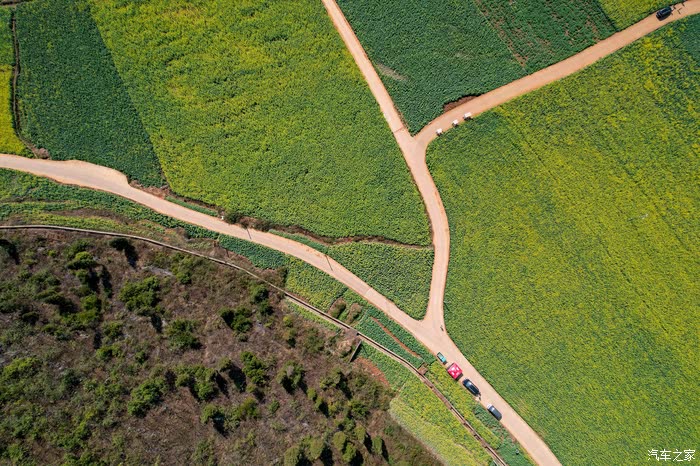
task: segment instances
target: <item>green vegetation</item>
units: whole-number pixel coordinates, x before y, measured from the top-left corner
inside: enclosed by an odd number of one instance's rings
[[[441,364],[434,362],[429,367],[429,371],[425,374],[485,440],[493,447],[509,466],[530,466],[534,464],[526,454],[520,450],[519,446],[502,425],[491,416],[460,383],[454,381]]]
[[[416,132],[442,112],[443,105],[463,97],[482,94],[574,54],[613,33],[615,29],[595,0],[569,0],[558,2],[539,0],[516,2],[506,0],[484,1],[471,0],[449,5],[437,0],[389,0],[384,2],[339,0],[341,6],[378,71],[410,130]]]
[[[215,0],[194,3],[181,0],[150,0],[143,2],[89,1],[92,14],[153,144],[170,186],[176,193],[239,213],[283,225],[297,225],[325,236],[339,237],[365,235],[384,236],[404,243],[427,245],[430,241],[427,217],[395,141],[361,75],[333,27],[321,3],[302,0],[266,2],[255,4]]]
[[[645,16],[669,4],[668,0],[598,0],[606,14],[613,22],[618,29],[623,29],[640,20]]]
[[[175,197],[171,196],[166,196],[166,200],[187,208],[207,215],[219,217],[219,213],[215,210],[207,208],[195,203],[185,201]]]
[[[55,232],[0,232],[0,342],[5,356],[0,363],[0,464],[177,464],[191,460],[193,464],[304,464],[321,459],[326,464],[436,464],[435,458],[391,418],[388,411],[392,392],[370,373],[339,356],[352,340],[285,312],[281,294],[240,271],[141,242]],[[249,317],[256,328],[244,343],[237,340],[213,311],[228,306],[233,309],[251,305],[253,312]],[[191,265],[191,279],[183,282],[175,271],[186,263]],[[88,324],[77,326],[74,318],[87,310],[95,314]],[[295,329],[299,345],[289,345],[283,338],[289,327]],[[153,325],[154,308],[162,318],[163,331]],[[267,278],[279,282],[281,272],[267,271]],[[342,439],[340,449],[332,449],[330,439]],[[191,346],[191,336],[196,336],[199,344]]]
[[[673,445],[700,436],[693,414],[700,409],[695,394],[700,388],[694,373],[700,343],[697,331],[698,274],[697,181],[700,80],[700,61],[693,55],[700,19],[693,17],[662,30],[579,73],[489,112],[430,146],[428,162],[450,217],[452,248],[446,298],[452,304],[445,315],[449,332],[471,361],[494,386],[544,438],[564,464],[636,463],[648,445]],[[656,396],[645,387],[663,387],[663,397]]]
[[[362,317],[356,326],[357,330],[383,345],[403,357],[415,367],[418,367],[426,361],[431,361],[433,358],[429,351],[418,342],[411,334],[398,324],[389,318],[382,312],[372,307],[367,307],[364,311]]]
[[[313,240],[303,235],[272,231],[276,234],[295,240],[326,254],[337,261],[364,281],[372,285],[378,292],[392,300],[397,306],[416,319],[421,319],[425,314],[429,297],[429,291],[432,275],[433,253],[432,248],[417,248],[371,241],[353,242],[346,242],[328,245]]]
[[[404,428],[413,433],[441,457],[446,464],[460,466],[489,464],[490,458],[479,443],[429,389],[414,376],[407,380],[398,396],[391,401],[391,414]]]
[[[14,62],[15,64],[13,42],[10,25],[12,10],[5,8],[0,9],[0,152],[16,154],[25,154],[27,150],[14,131],[13,119],[11,105],[11,84]]]
[[[152,145],[100,35],[85,5],[73,0],[38,0],[17,5],[17,33],[20,49],[21,71],[17,89],[21,115],[22,134],[38,148],[46,149],[53,158],[85,160],[117,169],[146,186],[157,186],[164,183]]]

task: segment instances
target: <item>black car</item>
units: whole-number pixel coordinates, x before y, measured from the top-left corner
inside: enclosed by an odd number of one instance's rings
[[[656,12],[656,16],[659,21],[660,19],[660,21],[665,19],[671,15],[673,10],[670,6],[668,6]]]
[[[474,396],[479,396],[480,392],[478,388],[469,379],[465,379],[462,383],[466,389],[470,391]]]
[[[493,405],[489,404],[487,407],[487,409],[499,422],[502,418],[502,415]]]

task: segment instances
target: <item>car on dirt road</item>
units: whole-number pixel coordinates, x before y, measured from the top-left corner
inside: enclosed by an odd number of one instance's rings
[[[437,356],[437,358],[442,364],[446,364],[447,362],[447,360],[442,353],[438,352],[436,356]]]
[[[499,422],[502,418],[502,414],[491,404],[490,403],[487,407],[487,409]]]
[[[473,382],[472,383],[470,379],[465,379],[462,383],[465,388],[469,391],[475,396],[480,396],[480,391]]]
[[[656,16],[659,21],[660,19],[660,21],[665,19],[671,15],[673,10],[672,7],[668,6],[666,7],[661,9],[656,12]]]
[[[460,367],[455,363],[452,363],[447,369],[448,374],[455,380],[458,380],[462,375],[462,371]]]

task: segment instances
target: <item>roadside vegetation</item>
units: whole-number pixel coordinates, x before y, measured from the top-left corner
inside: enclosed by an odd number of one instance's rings
[[[504,105],[447,134],[429,147],[428,162],[450,218],[452,247],[446,299],[451,304],[446,312],[447,330],[474,365],[545,440],[563,464],[637,463],[648,445],[675,445],[700,436],[693,414],[698,411],[698,378],[693,376],[700,346],[696,330],[698,291],[697,169],[700,85],[699,17],[692,17],[653,34],[577,74]]]
[[[302,0],[247,3],[213,0],[198,2],[159,0],[128,2],[113,0],[89,2],[91,13],[149,135],[170,187],[178,194],[279,225],[297,225],[323,236],[340,237],[365,235],[386,237],[406,244],[430,244],[428,221],[422,202],[391,133],[362,76],[334,28],[321,3]]]
[[[19,4],[16,9],[16,23],[20,52],[21,71],[18,83],[18,94],[22,135],[39,149],[45,149],[52,158],[61,160],[74,159],[83,160],[114,168],[146,186],[159,186],[163,184],[160,168],[151,143],[118,73],[86,6],[74,0],[38,0]]]
[[[618,29],[623,29],[642,19],[647,15],[657,10],[670,4],[668,0],[598,0],[606,14],[613,22]]]
[[[13,42],[11,28],[11,22],[12,10],[7,8],[0,8],[0,152],[14,154],[27,154],[28,150],[16,135],[13,122],[11,92],[13,69],[15,63]]]
[[[0,342],[3,348],[0,365],[0,459],[9,464],[51,463],[84,464],[124,463],[129,464],[228,464],[244,462],[252,464],[439,464],[435,458],[391,418],[387,409],[394,392],[358,365],[346,361],[355,340],[289,312],[279,294],[242,273],[196,258],[133,241],[52,232],[0,234]]]
[[[504,0],[487,1],[471,0],[449,5],[435,0],[390,0],[379,2],[368,0],[339,0],[340,5],[367,52],[412,133],[416,132],[443,112],[443,106],[470,96],[480,95],[566,58],[628,26],[656,8],[658,2],[651,0],[640,2],[624,0],[569,0],[557,2],[538,0],[519,2]]]

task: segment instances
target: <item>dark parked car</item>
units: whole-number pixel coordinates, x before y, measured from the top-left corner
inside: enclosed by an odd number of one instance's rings
[[[669,6],[657,11],[656,15],[657,19],[661,21],[665,19],[671,15],[673,10],[670,6]]]
[[[502,415],[493,405],[489,404],[487,407],[487,409],[496,419],[500,421],[502,419]]]
[[[441,354],[443,353],[438,352],[437,355],[437,357],[442,364],[448,363],[447,362],[446,358]]]
[[[470,391],[474,396],[479,396],[480,392],[476,385],[468,379],[465,379],[462,383],[466,389]]]

